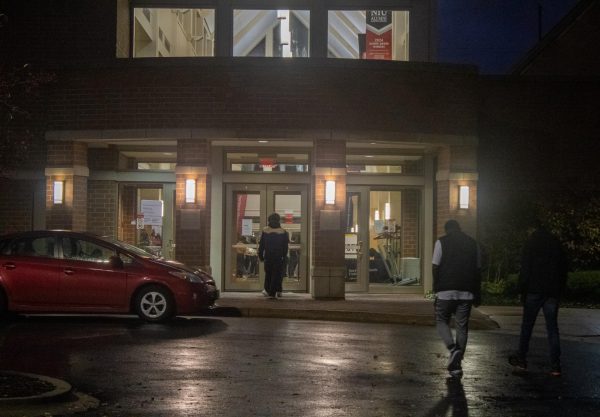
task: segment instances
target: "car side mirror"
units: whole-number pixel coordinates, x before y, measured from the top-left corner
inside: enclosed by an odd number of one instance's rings
[[[110,266],[114,269],[122,269],[124,268],[124,264],[122,260],[119,256],[115,255],[114,255],[110,257],[109,262]]]

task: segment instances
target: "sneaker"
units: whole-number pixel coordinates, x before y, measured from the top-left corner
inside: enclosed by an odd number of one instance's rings
[[[276,296],[277,298],[281,298],[282,296],[282,292],[276,292]]]
[[[518,354],[514,354],[509,356],[508,360],[510,365],[521,371],[526,371],[527,369],[527,361],[519,355]]]
[[[268,292],[264,289],[262,291],[262,295],[266,297],[270,296],[269,295]]]
[[[558,364],[554,365],[553,365],[550,372],[550,375],[556,377],[560,377],[562,373],[561,370],[561,366]]]
[[[461,369],[462,352],[459,348],[455,348],[451,350],[447,365],[447,367],[448,371],[452,372],[452,371]]]

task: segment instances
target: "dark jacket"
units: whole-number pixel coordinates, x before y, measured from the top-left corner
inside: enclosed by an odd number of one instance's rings
[[[564,291],[567,278],[568,265],[565,253],[559,240],[549,232],[543,229],[537,229],[531,236],[524,246],[522,255],[521,268],[519,279],[521,292],[523,294],[529,293],[546,295],[552,297],[559,297]]]
[[[442,256],[440,264],[434,270],[434,277],[433,288],[434,292],[450,290],[468,291],[474,294],[477,299],[480,295],[481,277],[478,262],[478,247],[476,241],[461,231],[453,231],[439,239],[442,247]]]
[[[273,228],[269,226],[263,229],[259,244],[258,254],[260,261],[273,262],[283,262],[287,255],[288,250],[289,234],[282,227]]]

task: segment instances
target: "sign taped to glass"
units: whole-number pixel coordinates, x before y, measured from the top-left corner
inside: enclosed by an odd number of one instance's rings
[[[163,214],[163,200],[141,200],[141,210],[143,217],[144,225],[151,225],[162,226],[163,220],[162,218]]]

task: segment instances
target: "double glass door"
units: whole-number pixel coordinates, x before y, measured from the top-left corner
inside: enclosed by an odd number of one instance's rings
[[[228,184],[226,199],[225,278],[225,290],[234,291],[261,291],[264,284],[264,269],[258,258],[258,246],[263,228],[267,226],[267,218],[272,213],[278,213],[281,217],[281,225],[289,234],[289,249],[284,268],[283,291],[307,291],[307,263],[308,231],[307,186],[303,185]]]
[[[422,285],[421,250],[421,190],[417,188],[402,188],[392,187],[388,188],[365,186],[347,186],[345,237],[346,292],[411,292],[411,289]]]

